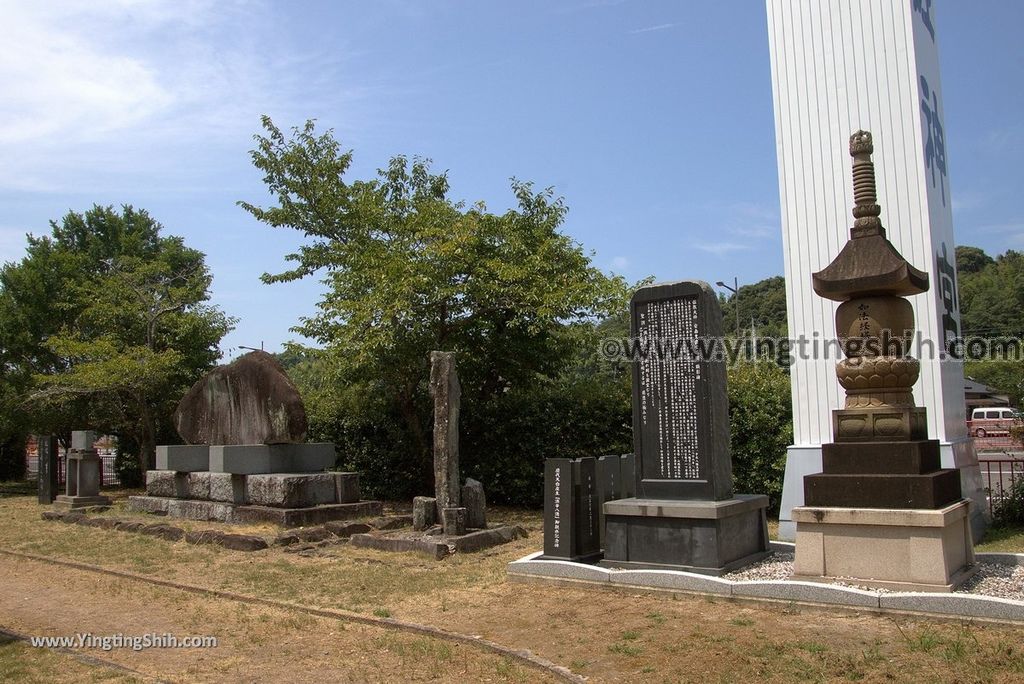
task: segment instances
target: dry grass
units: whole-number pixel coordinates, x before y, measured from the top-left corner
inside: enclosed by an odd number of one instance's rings
[[[491,518],[524,525],[531,537],[478,554],[456,555],[440,562],[414,555],[379,552],[342,546],[329,547],[329,555],[305,558],[274,549],[247,554],[170,542],[145,536],[44,521],[31,497],[0,498],[0,547],[83,561],[221,589],[429,624],[469,634],[475,634],[513,648],[525,648],[598,681],[865,681],[1009,682],[1024,679],[1024,651],[1018,651],[1024,628],[886,617],[851,611],[806,609],[776,604],[750,604],[700,597],[510,583],[505,574],[506,563],[542,547],[540,513],[497,509]],[[414,672],[422,679],[449,670],[448,663],[466,650],[423,637],[387,632],[367,637],[361,648],[388,657],[388,670],[362,672],[370,680]],[[465,670],[495,681],[535,681],[537,675],[493,657]],[[310,625],[284,624],[265,636],[273,643],[310,630]],[[193,608],[199,622],[230,623],[228,615]],[[210,600],[167,596],[166,601],[203,607]],[[260,618],[250,617],[246,633],[262,634]],[[1020,537],[997,543],[1020,544]],[[213,527],[212,523],[186,525],[181,526]]]

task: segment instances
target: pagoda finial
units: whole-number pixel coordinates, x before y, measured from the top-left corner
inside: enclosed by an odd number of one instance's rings
[[[877,202],[877,198],[874,165],[871,159],[873,144],[871,133],[860,129],[850,137],[850,153],[853,158],[853,180],[855,205],[852,211],[855,221],[850,233],[852,238],[863,237],[869,235],[886,235],[880,219],[881,208]]]

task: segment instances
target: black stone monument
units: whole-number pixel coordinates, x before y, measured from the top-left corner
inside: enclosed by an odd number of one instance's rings
[[[766,519],[767,497],[762,495],[733,495],[732,486],[725,359],[723,354],[721,313],[716,294],[700,280],[645,286],[635,293],[630,303],[631,333],[644,357],[633,359],[633,423],[635,454],[635,496],[604,503],[605,541],[603,565],[611,567],[678,569],[717,575],[765,557],[768,551]]]
[[[543,560],[560,560],[591,563],[600,559],[599,514],[600,504],[597,491],[596,458],[571,459],[553,458],[545,462],[545,496],[544,549]]]
[[[52,435],[36,435],[37,447],[38,491],[38,503],[47,505],[52,504],[58,494],[58,439]]]

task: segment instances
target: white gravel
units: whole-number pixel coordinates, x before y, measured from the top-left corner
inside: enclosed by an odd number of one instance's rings
[[[1024,601],[1024,566],[1017,566],[983,562],[978,564],[978,571],[967,583],[957,590],[958,593],[969,593]],[[789,580],[793,572],[793,553],[776,551],[763,560],[737,571],[722,575],[723,579],[734,581]],[[852,578],[849,582],[837,581],[836,584],[883,593],[887,590],[860,586]]]

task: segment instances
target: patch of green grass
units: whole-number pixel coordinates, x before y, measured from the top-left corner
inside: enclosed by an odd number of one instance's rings
[[[621,638],[624,640],[630,641],[638,639],[640,635],[639,631],[633,630],[627,630],[621,633]]]
[[[386,608],[378,608],[373,610],[373,615],[380,618],[389,618],[393,616],[390,610]]]
[[[1018,526],[1001,526],[989,528],[982,542],[975,547],[978,552],[993,552],[1024,553],[1024,527]]]
[[[527,682],[528,679],[524,671],[509,658],[502,658],[496,665],[496,672],[499,676],[508,681],[523,682]]]
[[[823,645],[817,642],[811,641],[805,642],[797,642],[796,647],[809,653],[817,655],[826,652],[827,648]]]
[[[743,617],[738,617],[730,620],[730,623],[737,626],[750,626],[754,624],[754,620],[749,618]]]
[[[942,644],[942,640],[938,634],[931,629],[924,629],[916,637],[908,637],[907,646],[912,651],[918,651],[928,653],[938,646]]]
[[[570,669],[575,670],[580,670],[585,669],[589,664],[590,666],[590,661],[579,659],[575,659],[570,662]]]
[[[664,616],[657,612],[653,612],[646,615],[646,618],[652,621],[655,625],[659,625],[663,624],[666,620]]]
[[[643,648],[635,645],[622,642],[617,642],[608,647],[609,651],[613,653],[634,657],[641,655],[643,652]]]

